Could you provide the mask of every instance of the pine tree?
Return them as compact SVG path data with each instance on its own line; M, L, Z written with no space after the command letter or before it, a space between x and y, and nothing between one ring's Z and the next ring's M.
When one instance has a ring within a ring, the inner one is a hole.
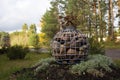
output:
M0 47L5 48L10 47L10 37L8 33L4 32L0 32Z
M31 34L29 37L29 45L34 47L37 48L39 47L39 36L36 34Z
M26 33L28 30L28 26L25 22L22 27L22 31Z
M29 34L30 34L36 33L36 29L37 31L36 26L35 24L31 24L29 30Z

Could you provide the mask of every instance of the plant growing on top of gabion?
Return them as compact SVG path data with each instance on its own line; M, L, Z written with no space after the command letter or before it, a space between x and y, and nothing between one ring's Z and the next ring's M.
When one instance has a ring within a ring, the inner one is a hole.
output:
M28 51L28 48L17 45L13 46L8 49L7 57L11 60L20 59L24 59Z

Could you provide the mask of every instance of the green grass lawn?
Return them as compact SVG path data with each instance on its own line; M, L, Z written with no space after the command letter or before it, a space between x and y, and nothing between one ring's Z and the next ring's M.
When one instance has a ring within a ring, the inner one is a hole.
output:
M104 43L106 49L120 49L120 42L108 42L110 41Z
M45 58L50 57L50 54L45 53L41 54L32 53L28 53L26 57L24 58L26 59L20 60L9 60L6 56L6 54L2 55L0 55L0 80L7 80L10 74L12 74L14 72L23 68L31 67L33 65L38 61L41 59Z

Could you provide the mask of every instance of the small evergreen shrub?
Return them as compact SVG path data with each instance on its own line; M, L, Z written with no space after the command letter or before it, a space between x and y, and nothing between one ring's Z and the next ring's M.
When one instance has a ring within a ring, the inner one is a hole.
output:
M25 58L27 51L28 53L28 48L25 48L21 46L16 45L11 47L8 49L7 57L11 60L18 59L24 59Z
M16 80L38 80L35 78L34 77L33 71L27 71L24 73L19 74L16 78ZM12 78L11 80L13 80Z
M4 47L0 49L0 54L4 54L8 52L8 48L4 48Z
M47 68L49 67L50 63L55 62L55 59L53 58L45 58L47 59L43 59L39 61L39 62L32 66L34 69L35 67L35 72L34 70L35 74L36 74L41 71L43 71Z
M104 56L105 52L105 51L103 43L102 43L98 41L93 38L89 38L89 45L90 43L89 52L91 54L103 54Z
M78 64L74 65L73 64L70 70L72 73L76 74L76 73L80 75L84 75L84 74L88 73L94 76L97 76L102 77L104 74L104 72L112 72L111 66L114 65L113 61L109 58L103 55L99 55L101 54L97 55L90 55L88 56L88 60L86 61L84 61Z
M118 59L114 60L114 61L116 65L116 66L120 68L120 59Z

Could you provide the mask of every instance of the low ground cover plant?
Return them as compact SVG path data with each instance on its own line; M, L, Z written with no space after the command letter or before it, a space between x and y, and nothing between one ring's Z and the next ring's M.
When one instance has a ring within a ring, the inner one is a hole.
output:
M107 72L112 72L112 70L111 66L114 66L115 65L111 59L109 57L102 55L98 54L100 55L90 55L88 56L88 60L87 61L83 61L79 64L73 65L71 69L70 70L73 74L77 74L76 73L80 75L83 75L88 73L94 76L96 76L103 77L106 71Z

